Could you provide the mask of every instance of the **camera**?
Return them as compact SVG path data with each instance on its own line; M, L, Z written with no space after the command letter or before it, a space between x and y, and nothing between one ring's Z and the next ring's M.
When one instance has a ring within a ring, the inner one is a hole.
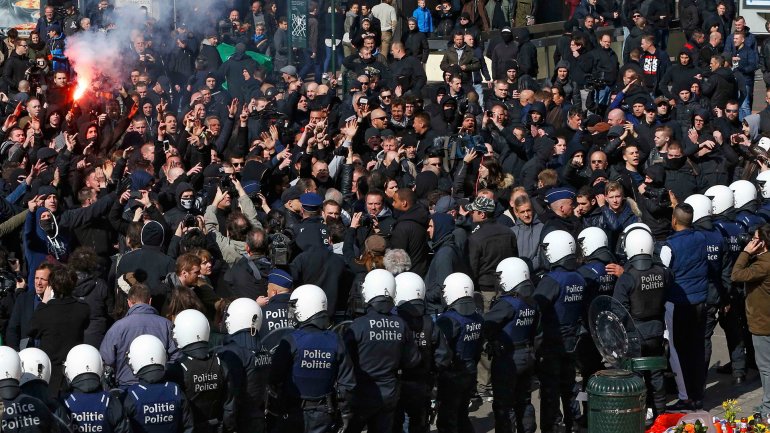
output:
M272 265L284 266L289 265L292 256L291 251L291 246L293 242L293 234L288 230L284 230L280 232L272 234L268 237L270 245L269 246L269 258Z
M586 87L602 88L606 85L606 81L604 76L604 72L601 72L597 77L592 74L587 74L585 78L586 78Z
M0 300L6 296L10 293L14 292L16 288L16 279L15 275L9 272L5 271L0 271Z
M237 190L230 176L226 175L221 177L219 182L219 186L223 193L228 193L232 198L236 198L238 195Z
M192 228L193 227L197 227L197 220L195 216L189 213L185 215L183 222L184 227Z
M659 205L659 206L666 207L671 205L670 197L669 192L666 188L660 187L653 187L648 185L645 190L643 196L653 201Z
M360 97L358 103L362 106L368 106L369 102L368 98L362 97Z

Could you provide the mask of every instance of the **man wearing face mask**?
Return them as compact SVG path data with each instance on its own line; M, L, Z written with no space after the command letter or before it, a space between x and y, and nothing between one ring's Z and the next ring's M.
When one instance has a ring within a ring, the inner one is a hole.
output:
M50 256L60 261L65 260L71 249L72 230L77 227L82 226L96 218L106 215L116 198L114 193L107 194L90 206L64 211L59 207L58 191L53 186L45 185L38 188L37 194L28 203L29 213L26 219L23 234L25 257L30 273L28 277L28 287L34 287L34 270Z
M178 225L184 221L187 215L198 215L199 213L194 206L194 189L191 183L181 182L177 185L175 194L176 202L176 206L170 209L163 214L170 228L175 231Z
M669 144L666 158L664 164L666 171L665 187L673 192L679 200L683 200L693 194L699 189L702 177L700 167L694 162L684 155L680 144L675 141Z
M490 56L492 61L492 78L495 80L503 80L506 76L506 70L505 65L508 59L515 59L518 52L518 45L514 40L513 34L511 28L507 26L502 29L500 34L501 36L502 42L496 44L492 47L492 51Z

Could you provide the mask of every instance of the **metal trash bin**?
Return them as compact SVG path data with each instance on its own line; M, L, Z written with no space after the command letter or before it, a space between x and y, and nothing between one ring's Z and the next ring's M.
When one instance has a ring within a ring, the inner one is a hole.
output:
M644 380L636 374L627 370L612 369L600 371L590 378L586 389L588 396L588 433L640 433L645 431L645 423L646 411L645 407L646 391Z

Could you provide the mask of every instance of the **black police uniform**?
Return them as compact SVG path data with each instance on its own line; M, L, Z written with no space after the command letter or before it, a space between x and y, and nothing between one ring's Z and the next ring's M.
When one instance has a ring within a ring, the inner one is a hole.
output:
M404 319L421 356L421 361L416 367L404 369L401 378L401 392L394 422L394 431L401 431L407 415L409 419L408 432L413 433L427 433L430 429L430 400L437 370L448 368L452 360L446 339L432 320L431 316L426 314L424 300L414 300L402 304L396 308L397 314Z
M237 423L239 432L251 432L260 433L265 431L265 410L267 386L267 375L271 359L261 352L260 338L256 335L252 335L250 329L244 329L233 334L225 336L223 344L217 351L222 361L232 368L231 373L233 378L232 382L240 384L237 402Z
M742 376L746 374L747 359L753 359L753 347L747 325L745 310L745 294L741 284L732 284L731 275L732 268L738 256L744 247L739 241L739 236L747 232L744 225L732 219L729 214L714 216L712 220L713 225L720 231L726 243L726 263L727 271L723 278L724 292L720 301L721 306L730 305L729 311L720 311L718 320L725 333L732 371L734 376ZM707 318L707 328L709 325L710 314Z
M639 334L643 337L642 344L642 356L664 356L663 336L665 327L664 322L666 292L673 278L670 270L659 264L653 263L652 257L641 255L630 258L624 267L625 271L618 279L613 295L629 312L634 320ZM647 407L653 408L656 416L666 410L666 397L662 370L644 371L644 377L647 388Z
M278 417L275 432L302 433L326 433L340 427L337 423L336 414L338 408L346 420L350 417L350 397L356 384L352 361L348 355L341 337L333 331L326 330L324 325L329 321L324 313L300 325L298 329L281 340L272 358L270 374L270 388L278 394L279 410L284 415Z
M140 370L138 375L139 383L132 385L127 388L123 402L124 413L129 420L132 433L192 433L194 425L193 417L183 391L176 383L163 380L164 370L162 366L156 365L149 365Z
M538 366L538 373L540 381L541 405L541 428L544 433L553 431L559 418L559 402L566 408L563 417L566 432L571 430L576 410L575 397L575 350L584 308L584 298L586 287L586 280L576 270L574 259L567 259L562 263L552 266L552 270L541 279L535 291L534 298L537 302L542 314L543 334L543 343L539 355L541 361Z
M495 419L495 432L505 432L534 433L536 429L535 411L531 401L531 392L532 378L535 368L535 351L541 337L539 328L540 316L537 305L534 301L519 295L514 290L505 293L494 302L489 310L484 315L483 333L486 340L492 345L493 351L491 367L493 395L493 411Z
M234 382L230 371L236 368L224 361L216 354L209 352L208 342L203 341L190 344L181 349L182 357L176 361L168 365L168 378L179 384L188 400L195 425L195 432L215 432L221 425L225 432L232 432L237 430L237 410L235 398L239 391L239 385Z
M288 314L288 307L291 293L280 293L271 297L267 305L262 308L263 315L262 322L259 333L261 338L273 330L283 328L292 328L296 326L296 321L290 318Z
M63 423L56 419L43 402L38 399L22 393L15 380L7 379L0 382L0 397L2 401L2 415L0 419L0 431L12 433L50 433L67 432L68 428ZM9 384L12 380L14 384Z
M27 395L38 399L44 403L55 416L61 419L66 419L68 414L64 407L62 405L57 399L52 397L48 384L41 379L33 379L35 380L30 380L20 385L21 392Z
M601 295L612 296L617 279L616 275L610 274L606 271L606 265L615 262L615 258L607 248L601 248L586 259L586 263L579 267L578 271L586 281L586 290L583 303L584 307L583 323L587 325L589 319L587 315L591 304L596 297ZM588 330L584 327L576 349L578 366L582 379L581 389L585 390L588 380L593 374L602 369L602 357L599 353L593 340L588 334Z
M392 313L393 300L385 297L377 297L368 304L366 314L355 319L345 333L344 339L346 347L355 367L356 386L353 395L352 407L353 415L346 433L359 433L367 426L369 433L391 433L394 415L399 400L399 370L416 367L422 358L403 319Z
M102 390L100 379L96 374L81 374L72 381L72 392L65 396L63 402L68 412L68 417L72 425L76 427L76 431L86 433L98 432L107 433L129 433L131 430L129 422L124 413L123 407L117 395L113 395L108 392Z
M468 414L470 400L476 387L477 365L481 358L482 346L482 331L483 317L477 312L475 302L471 297L459 299L452 304L447 311L439 316L436 323L442 333L446 339L453 354L452 362L449 367L439 372L439 376L437 393L438 409L436 424L439 431L446 432L467 432L473 430Z

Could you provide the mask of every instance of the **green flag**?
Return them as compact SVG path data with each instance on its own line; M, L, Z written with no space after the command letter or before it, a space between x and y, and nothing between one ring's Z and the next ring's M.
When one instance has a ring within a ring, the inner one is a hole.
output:
M272 61L271 57L266 55L251 51L246 51L246 54L254 60L263 68L268 72L272 71ZM217 49L221 58L223 62L227 60L235 51L235 47L232 45L221 43L217 45ZM226 83L222 85L226 90L227 86Z

